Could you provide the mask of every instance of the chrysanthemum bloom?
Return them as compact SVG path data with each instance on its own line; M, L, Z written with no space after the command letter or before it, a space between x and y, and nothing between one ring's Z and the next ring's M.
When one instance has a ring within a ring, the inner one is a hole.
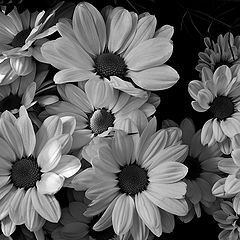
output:
M221 157L222 153L219 148L217 143L216 143L210 147L202 145L200 139L201 134L201 130L195 131L195 126L191 119L186 118L180 123L180 128L182 131L182 143L189 146L189 152L187 157L182 163L188 167L188 172L184 179L187 185L187 192L185 197L188 201L189 207L189 211L187 215L179 218L183 221L188 222L194 218L195 214L198 218L201 217L201 206L209 207L215 202L216 198L212 193L211 189L214 183L221 178L218 174L220 172L218 168L218 162L223 158ZM165 120L162 125L169 126L179 126L172 121Z
M206 67L210 69L214 72L218 67L222 65L226 65L229 67L237 63L239 63L240 51L240 36L238 36L234 37L232 33L229 32L224 35L224 37L221 33L218 37L216 43L211 39L208 37L204 38L204 42L206 46L206 49L198 54L199 57L198 64L195 69L200 72L201 75L201 73L203 68Z
M73 137L73 149L84 147L87 144L96 136L106 136L113 129L117 129L128 130L128 125L130 124L130 132L141 132L148 123L148 118L157 110L153 104L149 103L147 98L137 98L124 93L110 87L109 84L104 81L92 80L94 81L88 81L85 85L85 92L79 87L72 84L58 85L58 90L63 100L50 105L46 106L46 110L48 114L52 115L56 114L62 116L68 115L73 116L76 118L77 125Z
M240 238L240 219L238 214L234 210L232 202L228 201L223 201L225 202L221 203L221 210L216 211L213 215L214 219L217 221L220 228L223 229L218 236L218 239L221 240L227 240L225 239L232 240L239 240Z
M173 214L181 216L186 215L188 211L187 203L184 198L186 191L186 185L182 180L187 173L187 167L181 163L186 157L188 149L186 145L179 144L179 135L166 130L160 130L156 132L156 118L154 117L149 123L139 138L137 139L120 130L115 132L111 145L106 144L98 149L98 154L91 161L93 167L85 170L75 176L72 182L72 186L77 190L88 189L85 196L92 201L84 215L88 217L97 215L101 213L103 214L99 220L92 228L96 231L101 231L112 225L116 234L122 236L130 232L134 240L139 239L147 239L149 229L154 234L159 237L162 233L164 223L168 223L169 215Z
M233 202L235 210L239 215L240 213L240 203L239 205L240 197L240 146L239 142L240 134L238 134L234 136L233 141L233 145L234 149L231 153L231 158L225 158L220 161L218 165L218 168L223 172L227 174L227 176L217 181L214 185L212 191L215 196L225 198L228 197L233 197Z
M46 220L56 222L60 219L61 211L59 204L54 195L63 186L65 178L71 177L79 170L81 165L79 159L71 155L66 155L70 149L72 139L71 135L73 132L76 124L74 118L70 117L60 118L56 116L50 117L43 122L42 126L35 135L30 118L28 117L26 109L22 106L19 113L19 118L15 118L14 115L7 111L2 114L0 120L0 176L1 180L0 197L0 215L1 225L3 233L9 236L14 230L15 225L25 224L30 231L38 232L41 228Z
M40 50L42 44L47 41L46 37L53 33L57 30L55 25L49 28L44 28L46 24L53 15L53 13L46 17L44 11L31 13L27 10L20 14L19 14L16 7L7 15L5 15L4 12L0 11L0 30L0 42L1 46L0 53L0 84L8 84L12 82L19 76L24 76L30 73L33 69L35 63L34 59L41 61L43 60Z
M239 66L235 65L230 68L225 65L218 67L214 74L209 68L203 68L202 73L202 81L194 80L189 83L188 89L189 93L194 100L191 104L194 109L199 112L203 112L207 111L212 114L212 118L207 121L203 126L201 134L201 140L202 144L212 146L216 142L218 142L222 150L226 154L230 154L231 150L231 145L229 145L229 140L236 134L240 132L240 91L239 70Z
M61 70L54 76L54 80L57 84L82 81L95 78L99 79L107 79L110 85L115 88L135 96L142 97L146 96L146 90L161 90L166 89L174 85L179 78L178 73L171 67L165 64L172 54L173 48L171 39L173 32L173 27L166 25L155 32L157 22L155 16L145 13L140 16L121 7L112 8L108 6L103 11L103 15L93 6L85 1L76 6L73 16L72 22L64 20L57 24L57 28L62 37L44 44L41 49L42 53L46 60L55 67Z
M45 105L54 103L54 102L58 101L58 97L54 95L50 95L38 96L43 90L45 85L49 86L49 81L43 85L44 80L48 73L48 71L45 64L38 64L37 70L35 64L32 72L25 76L19 76L13 83L6 85L0 86L0 114L6 110L7 110L14 114L18 113L20 106L24 105L26 109L30 109L32 106L38 102L41 106L45 106Z

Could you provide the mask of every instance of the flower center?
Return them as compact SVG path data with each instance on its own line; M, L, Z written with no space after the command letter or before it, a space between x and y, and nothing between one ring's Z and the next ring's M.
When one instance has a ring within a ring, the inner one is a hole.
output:
M3 111L8 110L10 111L15 109L19 109L21 105L21 98L17 95L10 94L10 95L6 97L0 101L0 112L5 112Z
M135 163L130 165L125 165L121 170L121 172L117 174L118 180L118 185L120 189L122 192L133 196L134 195L145 190L146 190L147 187L149 182L148 180L148 176L147 171L136 164Z
M185 177L185 178L190 180L194 180L199 177L201 172L202 172L202 169L200 163L197 158L194 158L190 156L188 156L183 163L184 165L188 167L188 172L186 176Z
M96 134L100 134L107 130L108 130L109 127L113 127L113 124L115 119L114 115L110 112L103 108L104 109L98 109L94 112L90 118L90 127L92 131Z
M35 186L36 182L41 179L41 174L42 174L38 165L36 159L31 156L29 157L20 159L15 162L14 163L11 170L11 179L13 184L18 188L25 188L25 190Z
M22 47L25 43L25 41L29 35L31 31L31 29L25 29L23 30L16 35L11 43L11 44L14 48L18 47Z
M110 76L117 76L121 78L125 76L127 70L127 66L125 63L124 59L118 55L113 53L102 53L95 58L95 69L98 75L99 75L103 78L110 78Z
M227 65L229 68L234 64L234 60L228 59L220 59L219 61L215 63L213 71L214 71L219 67L223 65Z
M229 117L234 113L234 105L230 98L229 98L226 96L217 96L213 101L209 110L209 111L213 113L214 117L218 119L219 120L224 120Z
M106 230L101 231L97 231L93 230L93 227L98 220L100 219L101 215L98 215L93 217L88 225L89 233L88 233L93 239L98 240L109 240L113 239L116 235L114 231L112 226L105 229Z

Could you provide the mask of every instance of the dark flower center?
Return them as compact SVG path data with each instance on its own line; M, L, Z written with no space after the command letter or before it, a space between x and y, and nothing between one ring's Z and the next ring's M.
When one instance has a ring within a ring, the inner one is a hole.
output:
M200 163L197 158L194 158L190 156L188 156L183 163L184 165L188 167L188 172L186 176L185 177L185 178L190 180L194 180L199 177L202 171L202 169Z
M126 166L122 167L121 172L117 174L118 180L118 185L121 191L122 192L132 196L136 194L145 190L146 190L147 187L149 183L147 171L136 164L135 163L130 165L124 165Z
M6 97L0 101L0 112L5 112L3 111L8 110L10 111L15 109L19 109L22 104L21 103L21 98L17 95L10 94L10 95Z
M37 160L31 156L29 157L20 159L13 163L13 165L11 171L11 180L15 187L20 188L25 188L25 190L35 186L36 182L41 179L41 174L40 168L37 163Z
M110 112L103 108L104 109L97 109L91 116L89 122L91 130L96 134L100 134L107 130L108 130L109 127L113 127L113 124L115 119L114 115Z
M22 47L25 43L25 41L29 35L31 31L31 29L26 29L24 30L23 30L16 35L11 43L11 44L14 48L17 47Z
M98 75L99 75L103 78L110 78L110 76L117 76L121 78L122 78L126 75L127 67L123 58L116 54L112 53L102 53L95 58L95 69Z
M220 59L220 61L216 62L214 66L214 70L213 68L214 71L219 67L223 65L226 65L230 68L234 63L234 61L230 59Z
M209 111L213 113L214 117L218 119L219 120L224 120L229 117L234 113L234 105L230 98L226 96L217 96L213 101L210 107Z
M114 231L112 226L102 231L97 231L93 230L93 227L98 220L100 219L101 215L98 215L93 217L88 225L89 233L89 237L90 235L93 239L98 240L109 240L113 239L116 235Z

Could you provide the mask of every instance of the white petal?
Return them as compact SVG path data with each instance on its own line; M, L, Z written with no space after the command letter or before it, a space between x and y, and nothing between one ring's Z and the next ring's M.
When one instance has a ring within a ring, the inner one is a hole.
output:
M92 79L90 79L85 85L85 91L87 96L87 100L91 103L93 110L93 106L95 109L100 108L105 108L109 109L109 105L112 103L114 103L117 101L117 97L118 95L114 89L109 85L109 81L104 80L96 78Z
M8 143L14 151L16 154L18 158L22 158L23 154L23 144L22 139L18 131L13 124L2 119L0 121L0 134Z
M22 210L23 210L22 202L25 195L25 190L22 188L18 188L15 193L14 197L13 197L11 202L10 205L9 211L9 215L12 221L17 225L23 224L25 220L24 217Z
M26 156L28 157L33 153L35 146L36 142L36 138L32 123L30 119L27 115L23 115L25 116L20 116L17 120L16 124L21 135L22 136L23 144Z
M148 228L157 236L159 237L162 233L162 229L161 225L160 214L158 209L156 205L155 205L145 196L144 192L142 193L138 193L135 197L136 210L140 217Z
M112 220L113 228L115 232L117 235L121 235L127 233L130 228L131 228L133 219L134 204L135 206L134 201L132 198L132 197L125 195L127 194L122 194L117 200L112 213Z
M16 228L16 226L10 218L8 215L7 218L6 216L3 220L2 218L1 225L1 229L4 235L10 237L10 235L12 235Z
M66 178L68 178L72 176L80 169L81 165L80 159L77 158L77 157L70 155L63 155L60 160L57 166L53 169L51 171L62 176Z
M112 76L111 75L109 84L114 88L122 91L126 93L135 97L143 98L147 98L148 97L147 92L139 88L137 88L130 82L125 81L116 76Z
M176 70L171 67L167 65L161 65L163 66L159 66L151 68L150 68L140 71L130 71L128 72L128 76L132 79L135 84L144 89L154 91L167 89L171 87L175 84L176 84L179 79L179 76Z
M41 229L45 222L45 218L44 220L35 210L33 206L32 200L30 195L32 191L34 191L36 190L31 188L27 190L24 197L22 207L23 205L23 213L26 227L31 231L37 231L40 229Z
M114 157L120 166L123 166L131 163L133 150L133 142L132 137L121 131L117 131L114 136L114 139L112 143L112 152Z
M167 39L153 38L140 43L134 48L133 48L125 58L126 63L129 69L133 71L137 71L155 67L163 64L169 59L171 55L173 50L173 46L172 45Z
M60 118L57 116L51 116L46 119L45 119L40 128L36 134L36 142L37 140L35 152L37 156L38 156L40 152L48 140L52 138L61 134L62 134L63 128L62 122Z
M57 223L59 221L61 214L61 209L59 204L55 197L50 195L42 195L35 190L31 192L31 197L34 208L43 218L51 222Z
M95 74L88 70L83 69L79 68L68 68L70 69L65 69L58 72L54 75L54 79L53 79L56 84L61 84L65 83L74 82L84 81L95 76Z
M136 32L133 39L132 40L126 51L124 52L124 56L132 49L139 44L139 43L144 41L153 37L155 30L157 22L156 17L152 15L148 14L147 15L143 17L138 20Z
M102 16L98 10L92 5L86 2L84 2L76 6L74 11L72 25L73 23L73 30L77 39L86 51L93 55L95 55L99 54L104 51L106 39L106 30L104 21Z
M62 150L61 144L60 142L54 139L50 139L45 145L42 149L37 158L38 165L41 167L41 171L43 172L47 172L56 167L59 162L59 161L61 158L61 148Z
M71 103L75 105L81 109L86 113L91 113L94 109L91 105L87 98L87 94L80 88L72 84L66 84L65 91L66 96ZM99 95L99 92L98 93Z
M57 174L53 172L48 172L41 175L41 179L40 180L36 182L36 186L39 193L42 194L50 194L50 195L54 194L60 190L63 185L64 179L64 177Z

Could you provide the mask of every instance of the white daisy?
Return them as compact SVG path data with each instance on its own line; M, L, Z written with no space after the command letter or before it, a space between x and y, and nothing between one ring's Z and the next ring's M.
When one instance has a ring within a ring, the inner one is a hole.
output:
M94 78L101 79L107 79L111 86L132 95L145 98L146 94L145 90L161 90L169 88L176 83L179 78L178 73L172 68L164 63L171 57L173 49L171 39L173 32L173 26L165 25L155 32L157 22L155 16L146 13L139 16L136 13L130 12L121 7L112 8L107 6L103 11L103 15L93 6L85 1L76 6L72 21L64 20L60 21L57 25L58 31L62 37L44 44L41 49L42 53L46 60L55 67L61 70L54 77L54 81L58 84L70 82L77 82L87 80Z
M64 183L65 178L71 177L79 170L81 165L79 159L71 155L66 155L70 149L72 140L71 134L73 133L76 124L74 118L70 117L60 118L56 116L52 116L45 120L38 132L35 135L30 118L28 117L26 109L22 106L19 113L19 118L15 118L11 113L6 111L1 115L0 122L0 176L1 180L0 189L0 216L2 231L9 236L14 230L15 225L25 224L29 230L38 233L46 220L53 222L57 222L61 214L61 210L58 202L53 195L60 190Z
M239 66L235 65L230 68L225 65L218 67L214 74L209 68L203 68L202 73L202 81L194 80L189 83L188 89L189 93L194 100L192 103L192 107L199 112L204 112L208 111L212 114L212 118L207 121L202 128L201 137L201 141L203 145L207 144L210 146L217 142L219 143L222 150L228 149L227 155L230 153L231 148L229 145L230 139L236 134L240 132L240 91L239 70Z
M92 80L94 81L88 81L85 85L85 92L79 87L72 84L58 85L58 90L63 100L50 105L46 106L46 112L51 115L56 114L60 116L70 115L76 117L77 125L73 137L73 148L78 149L89 143L91 139L97 136L106 136L112 129L121 129L132 133L137 132L141 133L148 122L148 117L152 116L155 113L156 109L157 96L150 99L153 104L149 103L147 98L137 98L111 88L105 79L104 81Z
M182 163L188 167L188 172L184 179L187 185L187 192L185 197L188 201L189 211L187 215L179 218L183 221L188 222L194 218L195 214L198 218L201 217L201 207L204 206L209 209L214 203L216 199L211 190L214 183L221 178L218 174L220 172L218 168L218 162L224 158L221 157L222 153L219 148L217 143L210 147L202 145L200 140L201 134L201 130L195 131L195 127L191 119L186 118L181 122L180 127L182 131L182 142L189 146L189 152L187 157ZM177 126L177 124L171 121L164 121L163 125L173 126Z
M45 82L43 85L43 82L48 73L47 67L43 64L38 64L37 67L34 65L32 72L25 76L20 76L13 82L7 85L0 86L0 113L1 113L7 110L14 114L18 113L20 106L24 105L26 109L30 109L37 101L42 107L47 104L51 104L58 101L58 97L54 95L50 95L38 96L51 82L52 81Z
M220 228L223 229L219 234L218 237L219 240L226 240L224 239L233 240L239 240L240 238L240 221L239 216L235 211L233 207L233 203L229 201L225 201L221 203L221 209L215 212L214 212L213 216L216 221L217 221Z
M139 239L147 239L148 235L148 229L157 236L161 236L163 229L163 225L168 223L166 214L164 218L165 223L162 222L163 214L159 208L171 214L182 216L187 214L188 208L184 196L186 192L186 185L182 180L187 173L187 167L181 163L186 157L188 149L186 145L179 144L180 135L163 129L156 132L156 118L153 118L144 130L140 137L136 140L122 131L116 131L113 139L111 145L106 144L99 148L98 153L91 161L93 167L85 170L75 176L72 182L73 187L77 190L82 190L87 188L86 197L92 200L84 216L94 216L100 213L104 213L99 220L93 227L94 230L100 231L112 225L116 234L122 236L130 232L134 240Z
M16 7L8 14L6 16L4 12L0 11L0 42L1 46L0 51L0 84L7 84L12 82L19 76L24 76L28 74L33 70L34 64L34 59L41 61L44 59L41 55L40 48L43 43L47 41L46 37L53 33L57 30L55 25L49 28L45 28L46 24L51 18L54 14L54 10L49 16L46 16L44 11L31 13L27 10L19 14Z

